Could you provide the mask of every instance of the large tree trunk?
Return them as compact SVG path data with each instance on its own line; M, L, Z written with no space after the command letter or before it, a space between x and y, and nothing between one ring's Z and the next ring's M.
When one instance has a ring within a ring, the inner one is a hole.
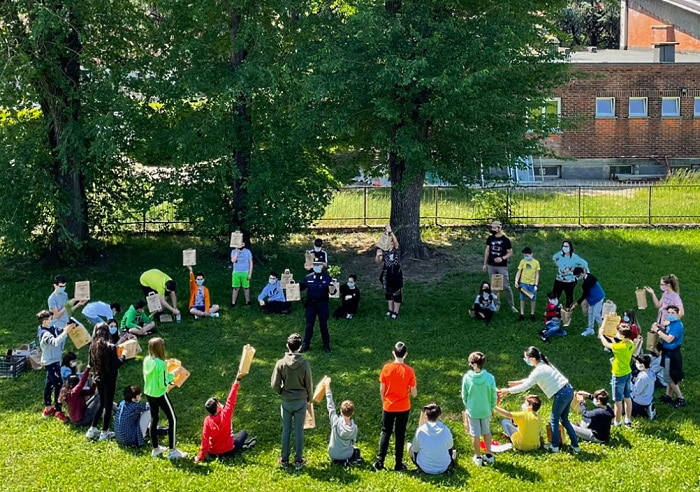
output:
M411 175L407 174L405 162L394 152L389 153L389 166L391 185L391 203L390 222L399 242L403 257L417 259L428 259L428 251L421 239L420 224L420 208L424 177L422 173Z

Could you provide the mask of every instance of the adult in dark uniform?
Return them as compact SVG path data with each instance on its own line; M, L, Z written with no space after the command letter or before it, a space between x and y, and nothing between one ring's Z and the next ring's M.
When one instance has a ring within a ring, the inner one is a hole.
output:
M307 290L305 319L306 317L306 326L302 348L303 352L308 351L310 347L310 343L313 336L315 320L318 317L321 334L325 352L331 353L330 338L328 330L329 306L329 294L335 294L335 287L329 274L323 270L324 262L316 260L313 265L313 272L307 275L300 283L300 290Z

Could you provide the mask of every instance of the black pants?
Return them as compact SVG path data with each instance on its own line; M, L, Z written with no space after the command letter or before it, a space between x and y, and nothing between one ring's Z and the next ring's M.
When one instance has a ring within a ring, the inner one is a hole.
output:
M565 307L568 308L573 304L574 292L576 282L563 282L555 279L552 290L557 300L563 291L565 293L566 303Z
M314 326L316 317L318 317L322 340L325 349L330 349L330 338L328 330L329 304L328 300L317 301L307 300L305 318L306 316L306 326L303 344L304 349L308 349L310 347L311 339L313 338Z
M59 402L59 396L62 386L62 380L60 372L60 362L55 362L55 363L45 366L47 372L44 393L44 405L47 407L51 406L52 402L51 396L53 395L54 406L57 412L61 410L61 405Z
M162 409L166 416L169 422L168 431L169 449L175 449L176 441L176 427L177 421L174 409L167 393L159 397L153 397L146 394L149 403L151 418L149 433L153 449L159 447L158 436L159 409Z
M492 310L487 308L483 308L477 304L475 304L473 310L474 308L475 317L477 320L481 320L486 322L486 324L490 322L494 314ZM480 315L482 313L483 317Z
M99 397L99 404L92 419L92 426L96 427L104 413L102 431L108 431L112 416L114 404L114 397L116 389L116 375L114 376L104 376L99 378L95 383Z
M395 434L395 464L398 466L402 464L405 444L405 436L410 410L402 412L391 412L383 411L382 416L382 426L379 444L379 452L376 460L383 464L387 453L390 439L393 431Z
M347 314L355 315L358 309L359 302L355 301L349 301L347 302L343 301L340 307L335 309L333 315L335 319L345 318Z
M234 442L234 446L232 450L222 453L217 454L209 453L212 458L224 459L226 458L233 457L237 453L242 450L242 446L243 446L248 437L248 431L242 430L237 433L233 435Z
M291 309L291 302L273 301L268 301L262 306L262 310L270 314L288 314Z

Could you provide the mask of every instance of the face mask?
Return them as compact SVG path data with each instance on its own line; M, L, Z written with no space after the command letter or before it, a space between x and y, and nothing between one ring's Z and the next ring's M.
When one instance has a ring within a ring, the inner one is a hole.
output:
M659 288L663 293L665 290L665 285L661 284L659 287Z
M319 252L322 250L322 247L316 247L315 245L314 250L314 251Z
M348 280L347 285L349 288L353 288L355 287L355 283L353 282L349 282Z
M323 268L322 266L314 266L313 269L314 272L317 273L321 273Z
M77 365L77 361L71 361L70 363L70 367L76 367Z
M678 320L678 317L674 315L667 315L667 317L666 317L669 322L673 322Z
M197 285L202 286L204 283L204 279L197 279L196 281Z
M110 334L116 334L117 332L117 327L115 326L110 326L109 329Z
M533 256L531 255L525 255L524 258L527 262L528 261L532 260Z
M482 291L484 293L490 293L490 289L488 288L483 288Z
M277 281L276 279L272 279L272 278L268 280L268 282L270 285L274 285Z
M527 402L524 402L521 406L521 410L523 411L527 411L529 408L529 406Z
M629 317L625 315L626 316L623 316L622 320L627 323L631 320L630 319Z
M569 253L570 251L570 247L568 246L563 246L562 248L562 252L565 253Z
M498 230L492 229L490 231L491 235L496 235L498 232Z
M557 306L558 304L558 299L550 299L549 301L553 306Z
M527 358L523 358L524 362L529 366L533 366L532 362Z
M58 293L64 293L66 289L66 287L64 286L59 286L58 289Z
M646 370L645 369L644 365L640 363L636 363L636 368L640 371Z

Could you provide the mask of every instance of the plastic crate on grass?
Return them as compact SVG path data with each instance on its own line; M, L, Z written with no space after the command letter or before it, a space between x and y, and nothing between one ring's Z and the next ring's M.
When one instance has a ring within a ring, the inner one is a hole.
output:
M3 358L5 359L0 361L0 378L17 378L20 374L26 370L27 364L27 358L23 356L9 355Z

